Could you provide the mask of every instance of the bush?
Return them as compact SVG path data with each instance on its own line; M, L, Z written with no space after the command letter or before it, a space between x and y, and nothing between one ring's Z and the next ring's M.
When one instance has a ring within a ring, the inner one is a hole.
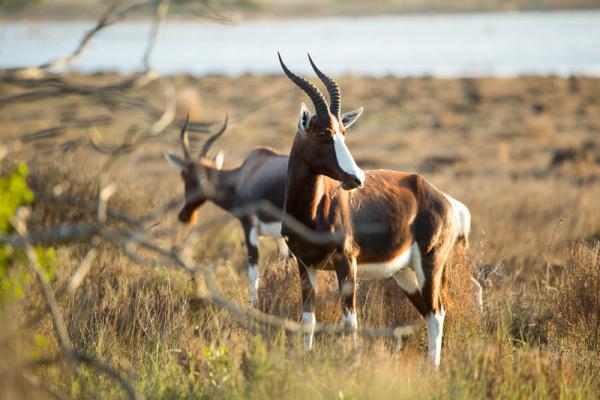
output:
M597 362L597 355L600 350L600 243L596 242L595 244L579 243L570 249L566 265L550 305L554 315L553 326L553 332L557 346L561 344L571 349L580 357L586 354L594 354Z
M11 220L19 207L31 204L34 199L34 195L26 181L28 170L26 164L20 164L6 176L0 177L0 234L11 234L14 230L11 224ZM26 258L23 251L15 249L8 245L0 245L0 302L12 298L21 298L24 293L24 287L31 279L29 272L20 267ZM45 249L40 246L36 246L36 250L38 261L46 274L46 280L53 278L56 256L54 249Z

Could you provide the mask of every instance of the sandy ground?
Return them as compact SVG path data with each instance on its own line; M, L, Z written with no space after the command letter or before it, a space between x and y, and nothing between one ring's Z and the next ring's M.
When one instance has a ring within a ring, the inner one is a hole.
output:
M349 145L358 163L364 168L386 168L421 172L434 177L440 174L453 174L457 176L509 176L513 178L551 175L567 179L598 179L597 163L594 156L600 130L600 79L584 78L533 77L497 79L376 78L346 76L338 78L343 94L343 112L364 106L364 113L349 135ZM295 132L296 120L301 102L309 102L308 98L290 82L279 76L244 76L237 78L214 76L198 79L186 76L175 76L174 80L177 90L179 116L189 107L193 121L219 123L228 112L231 116L228 131L214 148L226 151L226 166L236 166L254 146L267 145L288 153ZM0 110L0 138L7 138L62 124L76 119L101 115L113 118L113 124L97 128L109 144L118 144L128 129L142 129L148 118L129 110L110 110L72 96L5 105ZM172 129L159 139L162 144L150 143L127 161L132 164L146 163L149 176L164 173L160 160L160 150L177 150L176 130ZM551 164L557 150L575 149L562 166L581 163L571 161L592 161L584 168L552 168ZM162 103L162 89L157 83L138 93L160 107ZM111 74L92 77L71 76L73 82L106 83L121 79ZM6 95L18 93L12 86L4 85L1 89ZM71 130L66 137L78 137L87 132L80 130ZM202 141L202 134L197 134L198 142Z

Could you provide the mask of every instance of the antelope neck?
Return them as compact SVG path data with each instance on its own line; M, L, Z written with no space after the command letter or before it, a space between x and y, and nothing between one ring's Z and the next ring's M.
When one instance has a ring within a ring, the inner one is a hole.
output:
M211 169L210 175L214 182L215 192L208 198L223 209L228 210L232 208L234 200L235 188L238 178L240 168L235 168L237 169L223 170Z
M331 180L327 177L323 175L314 173L309 167L295 157L291 155L289 163L286 188L285 203L285 212L290 215L303 224L310 228L315 228L315 223L320 216L325 216L329 212L331 200L330 194L331 188Z

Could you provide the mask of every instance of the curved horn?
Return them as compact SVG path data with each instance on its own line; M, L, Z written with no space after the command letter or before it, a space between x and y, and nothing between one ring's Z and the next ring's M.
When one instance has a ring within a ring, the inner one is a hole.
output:
M183 127L181 130L180 135L180 139L182 146L183 153L185 157L186 161L190 159L189 143L189 139L187 133L187 129L189 124L190 116L189 111L188 113Z
M341 108L341 95L339 87L337 83L331 78L326 75L316 66L311 57L309 53L308 56L311 65L316 74L326 87L329 94L330 100L330 112L337 117L339 117Z
M290 71L284 63L278 51L279 60L283 70L290 80L291 80L305 92L310 98L314 105L315 109L317 115L327 115L328 113L327 104L323 94L319 91L320 90L307 80L297 75Z
M202 157L207 155L210 148L215 141L223 134L227 127L229 115L228 117L228 113L226 116L223 124L219 131L218 131L209 137L204 144L201 150L199 155Z

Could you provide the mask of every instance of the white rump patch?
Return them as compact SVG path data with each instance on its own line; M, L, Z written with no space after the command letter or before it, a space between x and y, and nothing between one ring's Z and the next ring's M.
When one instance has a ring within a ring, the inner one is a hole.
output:
M314 331L316 324L316 318L314 313L310 312L304 312L302 316L302 320L301 325L307 330L304 334L304 347L305 351L311 351L313 342Z
M364 185L365 177L364 173L357 165L345 143L345 137L338 133L334 133L333 138L334 146L336 158L339 166L344 172L359 179L362 185Z
M441 312L434 314L430 314L425 318L427 327L429 343L429 357L432 362L437 368L440 364L444 321L445 317L445 312L442 307Z
M456 230L458 234L463 236L468 237L470 231L471 219L471 215L469 210L466 205L446 194L444 194L447 199L451 203L453 211L453 219Z
M421 260L419 248L416 242L415 242L404 252L391 261L380 263L369 263L359 264L357 271L357 277L360 279L384 279L395 275L402 270L412 266L415 271L417 280L420 288L422 284L419 275L424 280L421 264Z

